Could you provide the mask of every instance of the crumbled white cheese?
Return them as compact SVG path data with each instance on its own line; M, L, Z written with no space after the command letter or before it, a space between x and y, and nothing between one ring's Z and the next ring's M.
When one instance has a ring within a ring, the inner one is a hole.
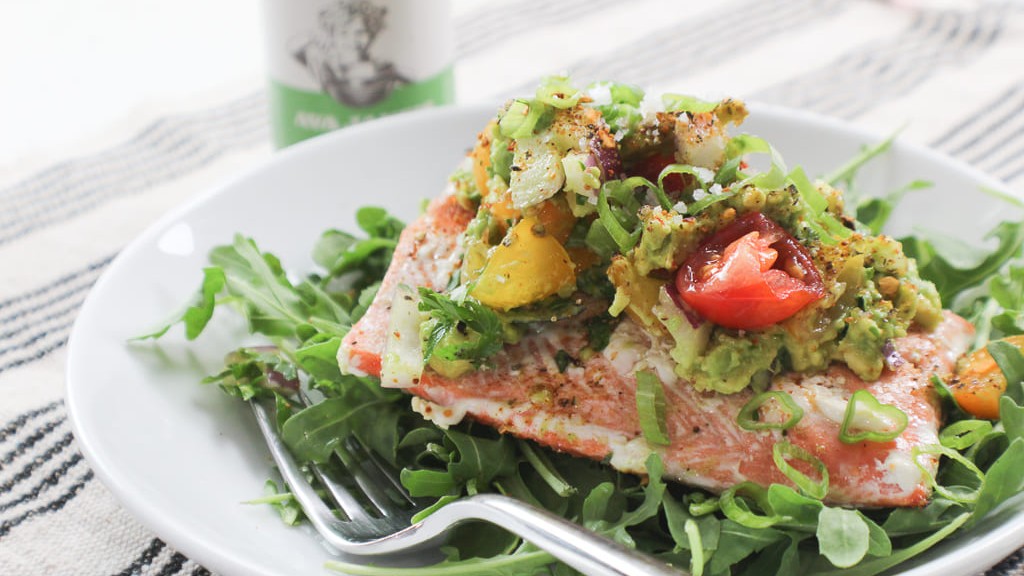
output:
M612 104L612 98L610 90L611 84L607 82L599 82L589 87L587 92L592 99L595 106L602 106Z

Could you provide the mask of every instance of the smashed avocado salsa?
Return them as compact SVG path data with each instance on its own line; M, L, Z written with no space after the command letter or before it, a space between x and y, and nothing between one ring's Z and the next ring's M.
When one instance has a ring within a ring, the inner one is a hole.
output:
M671 93L654 100L633 85L601 83L579 91L565 78L550 78L538 90L534 98L509 101L479 136L478 143L452 178L458 198L476 214L461 240L462 264L445 293L427 294L421 306L433 314L422 330L426 360L434 370L451 377L485 366L489 357L537 323L575 318L588 327L592 352L605 346L609 329L627 315L650 335L653 342L669 348L676 375L700 390L735 393L749 386L763 390L774 373L819 371L838 360L864 380L877 380L891 352L891 341L915 326L932 329L941 319L941 303L934 285L922 279L897 240L875 233L845 214L842 193L825 182L812 182L800 168L789 170L770 144L748 133L730 137L728 128L741 125L748 111L740 101L707 102ZM747 164L756 155L767 156L766 169L754 170ZM461 309L462 319L438 311Z

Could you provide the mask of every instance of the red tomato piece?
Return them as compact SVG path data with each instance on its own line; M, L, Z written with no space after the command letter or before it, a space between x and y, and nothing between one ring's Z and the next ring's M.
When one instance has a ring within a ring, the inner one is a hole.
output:
M825 293L824 283L807 250L780 226L760 212L746 214L709 237L684 263L676 274L675 285L681 299L707 320L728 328L751 330L765 328L788 318L809 304L823 297Z

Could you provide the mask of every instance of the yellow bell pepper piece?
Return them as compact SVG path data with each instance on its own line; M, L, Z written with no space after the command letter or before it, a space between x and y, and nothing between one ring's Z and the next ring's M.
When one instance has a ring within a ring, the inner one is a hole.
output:
M565 249L557 239L547 232L536 217L527 217L515 225L510 231L503 242L494 248L489 260L470 293L482 303L494 309L507 310L530 304L556 294L572 290L575 284L575 267Z

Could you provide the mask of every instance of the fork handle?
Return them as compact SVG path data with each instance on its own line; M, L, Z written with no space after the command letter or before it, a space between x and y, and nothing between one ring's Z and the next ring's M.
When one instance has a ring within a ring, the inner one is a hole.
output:
M421 528L429 532L433 523L448 525L470 518L487 521L502 527L520 536L584 574L598 576L681 576L687 573L671 567L655 558L628 548L566 519L513 498L495 494L480 494L448 504L425 519Z

